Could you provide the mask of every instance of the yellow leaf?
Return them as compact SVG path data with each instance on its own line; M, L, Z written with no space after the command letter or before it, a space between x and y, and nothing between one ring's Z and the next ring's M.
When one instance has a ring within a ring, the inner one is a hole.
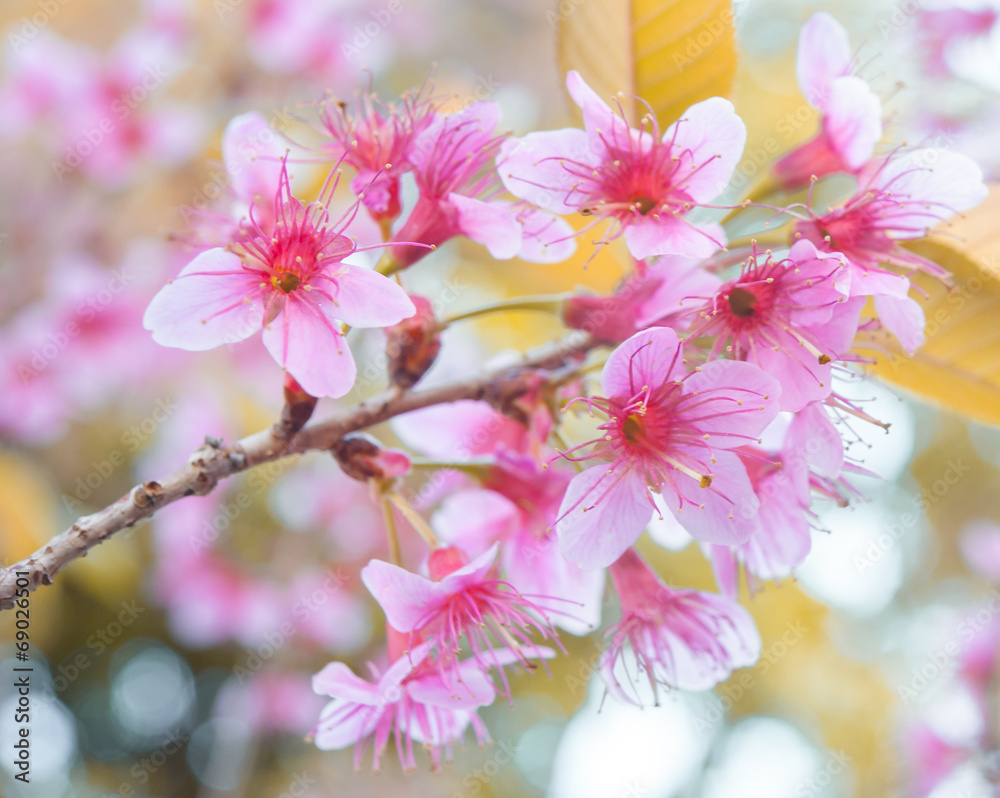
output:
M712 96L727 96L731 89L737 62L730 0L579 0L576 4L565 0L558 16L558 46L560 67L565 70L576 69L601 97L607 99L622 92L624 109L633 123L638 115L632 96L638 96L650 103L663 127L676 120L692 104Z
M912 294L922 306L927 319L925 345L909 358L890 336L866 336L856 347L876 360L870 371L880 378L951 410L985 423L1000 425L1000 231L996 223L1000 209L1000 187L993 186L988 200L947 228L947 236L938 234L909 246L912 251L948 269L954 276L954 287L950 290L934 279L919 275L913 281L928 294L924 297Z

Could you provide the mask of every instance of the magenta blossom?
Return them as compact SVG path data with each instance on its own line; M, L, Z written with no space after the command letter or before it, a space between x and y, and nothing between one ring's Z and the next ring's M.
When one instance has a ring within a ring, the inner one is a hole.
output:
M499 106L493 102L479 100L452 114L437 114L413 140L407 154L420 194L415 206L394 238L393 257L400 266L408 267L427 254L427 249L414 247L402 242L419 242L426 245L437 246L457 235L463 235L486 246L493 258L508 259L518 254L522 245L522 229L510 204L489 201L496 194L497 182L494 160L503 138L495 133L500 117Z
M850 348L858 327L863 298L848 299L835 287L839 272L847 267L845 257L838 252L822 253L809 241L801 240L794 244L786 259L776 260L768 254L762 262L754 255L745 262L740 276L722 285L712 299L696 311L697 319L691 323L690 337L714 335L714 343L709 358L715 358L723 351L731 351L734 358L754 363L776 378L782 385L780 408L796 412L812 402L824 399L831 391L831 362L842 358Z
M622 619L605 633L610 643L601 661L601 674L608 690L620 700L639 705L645 703L645 690L639 691L639 685L646 681L655 697L662 686L669 689L706 690L728 678L733 669L753 665L760 657L761 640L752 618L739 604L719 595L692 590L675 590L665 585L633 549L629 549L609 569L621 605ZM629 673L629 663L622 656L627 645L632 651L637 672Z
M422 643L406 653L405 645L389 630L391 664L383 674L373 665L369 664L374 684L358 677L342 662L331 663L313 677L314 692L333 697L325 708L313 733L315 744L320 750L336 750L355 745L354 767L359 770L369 744L373 744L373 770L379 770L381 756L391 737L395 738L396 748L402 768L411 771L416 768L413 741L423 745L431 757L433 770L440 770L443 749L445 759L450 760L452 743L461 740L470 724L480 745L489 741L489 735L474 709L493 703L495 690L489 677L476 662L467 661L457 664L455 684L445 684L431 656L432 642Z
M327 206L333 189L328 183L320 201L304 204L292 195L285 169L274 202L274 227L265 229L253 219L241 229L240 243L233 247L215 248L200 254L154 297L144 315L144 324L159 344L198 352L242 340L263 328L263 341L270 354L310 395L340 397L352 389L357 369L344 339L341 322L358 327L386 327L414 314L414 305L399 285L378 273L344 262L359 247L344 233L347 219L331 223Z
M839 172L857 174L871 159L876 145L882 136L882 103L864 80L853 75L851 52L847 32L830 14L820 12L813 15L801 29L797 57L798 82L809 104L821 112L821 129L818 135L779 160L773 168L782 188L792 190L807 185L812 176L820 177Z
M330 140L323 148L335 162L343 161L353 167L357 173L350 186L375 220L389 222L400 214L400 176L411 169L407 158L415 137L431 124L434 118L430 104L422 91L415 96L404 95L399 105L387 105L379 101L369 90L358 95L355 112L351 113L345 103L326 100L320 104L319 116L324 131Z
M602 436L581 446L594 445L589 455L577 459L601 461L573 478L564 498L557 527L564 556L586 569L610 565L637 540L656 509L651 491L656 491L679 513L678 520L691 534L703 541L733 545L744 542L752 531L758 503L740 458L729 450L755 440L778 412L781 384L751 363L718 359L691 373L686 370L677 334L669 328L654 327L632 336L610 355L600 378L604 395L587 401L609 418L600 428Z
M695 104L662 135L652 113L644 117L641 129L631 129L583 80L577 72L571 71L566 78L569 92L584 114L585 131L573 128L533 133L504 143L500 161L500 174L509 192L537 206L558 213L580 212L613 222L604 242L624 233L629 250L638 259L671 253L696 258L709 256L725 244L721 228L714 224L696 224L685 219L689 209L712 201L724 191L745 146L746 128L728 101L717 97Z
M545 639L558 643L557 634L543 609L493 573L499 545L495 545L470 562L464 552L453 546L436 549L429 560L431 580L386 562L372 560L361 572L362 581L381 606L391 627L416 639L429 639L437 645L439 670L450 682L463 636L468 643L474 661L484 668L499 666L507 696L510 692L501 665L514 661L531 668L524 651L536 657L546 657L551 650L541 648L530 640L530 631L535 628ZM490 632L502 642L503 648L494 650Z
M605 576L603 570L583 570L565 559L559 549L557 536L553 528L559 506L573 472L564 469L540 467L534 458L502 448L496 452L494 463L485 470L481 488L467 488L448 495L433 518L434 527L443 540L460 546L476 556L499 540L502 544L500 555L503 571L520 590L530 595L558 597L563 602L559 610L550 609L553 623L573 634L587 634L599 625Z
M874 295L876 310L883 325L897 336L904 348L912 352L922 344L924 320L922 308L908 296L909 279L884 268L886 264L911 271L922 270L943 279L948 273L939 266L900 247L900 242L924 237L930 228L980 203L988 194L980 169L970 158L949 151L927 148L885 159L862 188L843 205L798 223L795 232L797 238L804 237L826 252L841 252L847 259L849 268L839 274L836 283L839 290L850 297Z

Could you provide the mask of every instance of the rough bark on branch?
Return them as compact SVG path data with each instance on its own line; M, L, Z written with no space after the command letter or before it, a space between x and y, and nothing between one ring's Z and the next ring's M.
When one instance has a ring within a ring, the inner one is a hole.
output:
M119 532L151 516L159 509L187 496L208 494L224 478L281 458L314 450L328 450L347 433L363 429L410 411L442 403L466 399L486 400L503 412L510 410L510 403L536 386L538 372L557 377L571 360L595 347L595 341L579 333L525 356L514 365L471 378L417 391L389 390L342 411L325 420L307 425L288 440L280 423L226 446L211 439L192 453L187 463L160 479L137 485L114 503L97 512L81 518L27 558L0 572L0 610L12 608L15 599L17 572L26 573L29 591L51 583L57 573L75 559L86 555L88 550Z

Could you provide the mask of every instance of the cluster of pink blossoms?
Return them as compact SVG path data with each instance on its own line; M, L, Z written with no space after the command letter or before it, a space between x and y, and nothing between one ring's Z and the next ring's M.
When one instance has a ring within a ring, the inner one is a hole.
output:
M816 500L845 504L856 494L848 478L863 469L849 457L840 429L846 415L867 416L837 390L836 379L861 359L851 348L859 328L888 330L910 352L922 344L923 315L908 278L916 270L947 280L945 271L902 246L986 197L981 173L971 160L941 149L900 147L876 156L882 133L880 101L852 69L846 34L829 15L816 15L803 30L797 69L806 100L822 113L818 136L773 165L781 192L811 186L806 202L773 203L787 225L766 251L748 238L729 240L724 222L745 203L723 204L747 131L730 101L715 97L695 104L663 130L650 109L634 127L572 71L566 87L582 113L583 126L513 137L500 131L500 106L483 100L449 112L427 86L393 104L364 93L354 105L322 100L314 124L324 143L309 150L274 140L263 117L248 113L229 124L222 149L232 186L225 203L200 215L200 252L149 304L144 324L163 345L198 351L246 340L257 332L298 398L343 397L356 386L357 368L348 343L348 328L383 328L397 390L426 386L423 375L437 359L445 372L450 356L430 300L407 293L409 271L456 236L481 244L494 259L565 260L585 235L599 247L621 236L635 261L634 272L611 297L574 297L561 303L564 324L588 332L589 356L607 347L598 392L589 392L584 354L569 359L570 374L550 383L543 374L517 397L428 407L395 419L395 433L437 476L413 502L398 489L412 459L365 436L347 437L333 451L347 475L369 483L385 507L389 545L357 575L386 615L387 648L367 681L336 661L314 676L314 690L330 698L312 734L320 749L354 748L357 768L371 747L375 769L391 740L405 769L415 768L414 742L426 747L436 768L470 727L480 744L490 738L477 712L501 694L512 700L508 668L534 669L562 651L558 630L579 636L599 629L608 574L621 614L606 630L600 672L611 695L640 704L664 689L709 689L759 657L762 643L749 613L738 603L741 570L751 587L790 575L808 554ZM716 571L719 594L666 585L634 547L654 518L669 519L699 542ZM821 213L813 211L811 185L835 172L855 176L857 192ZM331 170L315 198L302 199L294 172L313 170L319 161ZM399 545L399 533L419 533L425 550ZM344 168L352 171L347 202L339 179ZM378 247L382 254L374 269L361 253ZM861 318L867 297L874 297L875 318ZM581 232L562 217L586 216ZM590 439L575 433L590 415Z

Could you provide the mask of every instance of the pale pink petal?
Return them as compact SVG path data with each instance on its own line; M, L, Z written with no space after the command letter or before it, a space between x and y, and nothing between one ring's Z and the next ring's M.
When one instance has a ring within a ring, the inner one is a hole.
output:
M816 108L824 109L829 96L831 83L836 79L851 74L851 51L847 31L827 12L818 12L809 19L800 32L796 68L799 85L808 102Z
M265 117L257 112L249 112L233 118L227 125L223 135L222 154L225 167L230 176L234 193L246 202L269 202L277 192L282 165L281 161L284 151L279 142L279 137L269 125Z
M812 466L827 477L834 478L840 474L844 461L844 442L840 432L834 425L822 405L817 404L806 408L795 415L788 431L788 453L783 459L786 468L795 467L789 460L795 460L801 465ZM808 497L804 495L801 499L807 501Z
M515 257L521 248L522 232L513 211L502 204L493 204L452 192L447 199L458 213L457 225L463 234L477 243L483 244L495 259L504 260Z
M624 234L629 251L638 260L660 255L679 255L687 258L700 259L709 257L725 245L726 239L721 227L713 223L705 223L697 225L671 214L666 214L657 219L650 215L628 223L625 227Z
M664 483L661 491L666 505L676 516L677 521L698 541L736 546L747 541L756 526L759 503L745 468L737 455L719 450L715 454L716 462L711 465L713 479L710 486L702 488L695 479L682 475L677 476L672 487ZM686 501L682 504L676 494L680 494Z
M662 137L665 143L673 142L671 152L674 157L680 157L679 170L675 178L675 187L697 202L710 202L726 189L744 149L746 141L746 128L731 102L720 97L712 97L689 107L679 120L669 127Z
M557 213L569 213L578 209L580 201L572 202L574 185L580 180L564 166L564 160L596 167L601 161L599 155L591 152L585 131L574 128L535 132L520 138L509 139L502 144L498 161L498 172L505 187L512 194L540 208Z
M671 551L682 551L694 540L678 521L676 510L668 508L663 496L658 493L652 494L656 511L646 529L649 538L657 544Z
M633 335L614 350L608 358L602 370L601 383L602 393L607 397L631 397L639 393L644 386L656 387L683 374L682 356L676 331L666 327L652 327Z
M865 304L865 297L855 297L849 300L840 302L833 307L831 317L821 325L808 325L808 330L822 346L831 357L841 356L847 353L851 348L859 326L861 312Z
M540 263L559 263L573 255L577 247L574 228L565 220L541 209L529 208L517 210L517 219L522 228L522 242L518 257L529 262Z
M699 593L700 599L710 605L717 617L717 639L726 652L727 657L719 659L694 656L690 648L680 640L672 649L677 678L676 686L681 689L695 691L707 690L727 678L734 669L755 664L760 657L762 646L760 635L752 618L742 606L722 596L709 593Z
M927 148L909 152L890 160L873 183L890 194L901 205L892 212L891 225L894 237L905 239L922 237L927 229L957 213L970 209L983 201L989 192L983 181L982 171L976 163L966 156L951 151L933 148Z
M180 275L161 289L146 308L142 325L152 332L154 340L159 344L194 351L201 351L246 339L262 327L264 315L258 287L259 277L243 269L238 255L217 247L199 254L181 271Z
M474 662L466 662L459 665L453 682L447 684L438 673L415 679L407 683L407 692L413 700L423 704L454 709L468 709L491 704L495 697L495 688L489 676Z
M767 492L768 480L759 486L763 496L759 516L759 526L743 549L746 564L751 573L760 578L768 580L787 577L794 568L801 564L811 549L811 537L810 526L802 507L798 505L795 497L787 494L781 482L771 496Z
M583 113L584 123L588 137L591 151L602 156L606 150L605 142L610 143L613 147L625 149L634 137L634 133L623 119L588 85L577 71L572 70L567 73L566 85L571 97Z
M722 283L718 277L702 268L699 263L679 257L668 258L664 257L657 260L656 265L649 271L654 275L663 275L663 279L649 298L642 303L636 323L641 327L657 322L679 311L701 306L714 295Z
M335 277L336 288L331 291L337 306L328 313L351 326L363 328L392 326L416 313L415 306L401 286L393 280L372 270L342 263Z
M882 136L882 108L880 99L861 78L849 76L834 80L830 88L829 101L826 106L823 126L832 147L846 165L853 170L859 169L871 159L876 145Z
M748 443L746 436L757 438L776 416L779 411L780 384L758 367L750 363L735 361L715 360L706 364L684 381L685 394L697 394L697 398L685 406L684 417L701 431L711 435L706 444L714 448L731 448Z
M304 390L313 396L338 398L348 393L353 386L356 375L356 365L346 342L335 322L325 314L319 305L310 298L299 298L300 291L288 295L285 308L264 330L263 343L276 362L297 380Z
M443 578L440 583L442 591L447 594L454 594L469 586L478 584L485 578L492 568L499 550L499 543L494 543L488 550L476 556L466 565L457 569Z
M492 490L477 488L457 492L445 498L432 519L433 528L444 542L457 545L469 554L475 556L486 550L496 541L505 539L516 531L519 520L519 509L507 498Z
M885 328L894 334L907 352L912 354L923 345L925 338L925 317L922 307L913 298L905 297L876 296L874 300L875 308L879 318Z
M574 635L584 635L593 632L600 623L605 577L604 569L584 570L564 557L559 548L558 536L552 532L540 537L528 532L502 549L504 573L523 595L556 597L560 600L548 602L550 618L555 625Z
M420 622L426 619L428 611L440 602L445 593L441 585L397 566L378 560L373 560L361 570L361 579L363 583L382 608L390 625L396 630L404 633L413 631Z
M366 734L375 708L361 708L351 702L335 699L325 706L320 715L320 721L314 733L313 742L318 749L325 751L342 749L354 745Z
M907 277L895 274L878 269L869 269L857 265L849 260L849 268L837 276L835 283L838 290L853 297L873 295L884 295L902 298L907 297L911 283Z
M327 665L318 673L312 677L312 686L315 693L329 696L356 703L375 705L378 701L378 692L376 687L367 681L355 675L347 665L341 662L332 662Z
M708 555L711 562L716 583L723 595L734 600L738 600L739 590L739 562L732 547L714 544L707 547Z
M761 369L780 383L781 389L779 404L782 410L797 412L811 403L825 399L832 390L831 376L833 367L830 363L820 364L818 356L811 352L792 335L778 330L772 332L772 336L777 342L774 347L764 345L755 347L751 358ZM837 353L823 353L829 355Z
M484 401L462 400L413 411L392 419L392 429L409 446L428 456L446 459L466 460L481 455L492 453L498 445L522 452L527 444L527 435L523 426L501 414Z
M585 569L603 568L611 564L639 538L653 513L653 507L645 484L640 475L620 469L613 474L608 474L608 466L598 465L585 470L571 481L559 511L560 520L557 526L563 557Z

